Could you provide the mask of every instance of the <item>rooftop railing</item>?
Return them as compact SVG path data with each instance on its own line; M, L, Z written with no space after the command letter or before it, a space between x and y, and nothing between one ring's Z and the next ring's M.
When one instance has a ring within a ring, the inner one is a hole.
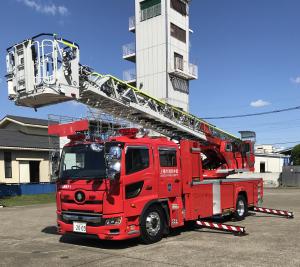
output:
M136 24L135 20L135 16L133 16L129 18L129 30L131 31L135 29Z
M136 70L134 69L128 69L130 70L125 70L123 73L123 79L125 82L134 81L136 80Z
M136 52L136 48L135 43L128 43L130 44L123 45L123 57L126 57L134 55Z
M198 66L194 64L190 63L189 64L189 74L196 78L197 80L198 76Z

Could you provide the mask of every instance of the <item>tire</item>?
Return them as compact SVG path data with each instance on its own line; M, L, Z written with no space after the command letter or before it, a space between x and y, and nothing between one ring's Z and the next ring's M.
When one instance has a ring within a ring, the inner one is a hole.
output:
M247 216L248 212L248 207L246 199L243 195L239 195L237 199L236 206L236 210L234 214L234 218L238 221L240 221L244 219Z
M162 208L158 206L150 206L142 216L141 221L140 227L141 229L141 234L140 238L143 243L146 244L151 244L157 242L161 240L163 236L165 224L165 217Z

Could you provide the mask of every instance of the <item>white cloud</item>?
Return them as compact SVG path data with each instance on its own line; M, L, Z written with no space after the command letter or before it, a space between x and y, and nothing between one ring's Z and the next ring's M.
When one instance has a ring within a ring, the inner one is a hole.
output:
M69 9L68 11L67 7L60 5L56 5L52 3L47 4L43 3L39 0L18 0L18 2L20 2L36 11L36 12L40 13L54 16L56 15L65 16L69 14Z
M250 104L250 106L257 108L258 108L270 105L272 103L262 100L263 99L258 99L260 100L252 101Z
M291 82L296 84L299 85L300 85L300 76L299 76L295 78L291 78Z
M70 14L69 13L68 9L64 6L58 6L58 13L63 16L66 15Z

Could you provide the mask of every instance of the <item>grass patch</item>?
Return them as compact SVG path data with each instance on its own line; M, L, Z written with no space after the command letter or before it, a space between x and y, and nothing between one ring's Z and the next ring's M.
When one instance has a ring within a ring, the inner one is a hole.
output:
M51 193L47 194L29 195L16 196L0 198L0 204L6 206L6 207L21 206L37 204L42 204L53 203L56 201L55 194L56 193Z

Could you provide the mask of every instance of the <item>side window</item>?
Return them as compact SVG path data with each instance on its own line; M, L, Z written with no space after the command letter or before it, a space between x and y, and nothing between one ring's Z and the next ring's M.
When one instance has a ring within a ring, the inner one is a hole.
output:
M171 24L171 36L185 43L186 43L186 31L183 29L172 23Z
M131 174L145 169L149 167L149 149L146 147L128 147L126 153L125 161L126 167L126 174Z
M141 2L140 1L141 17L141 21L144 21L160 15L161 15L161 0L145 0Z
M175 52L174 55L174 69L176 70L178 69L182 71L184 70L184 63L183 56Z
M4 157L5 173L5 178L12 178L12 153L10 152L4 152Z
M179 0L171 0L171 8L175 10L181 14L181 15L186 16L187 14L187 7L186 3L183 2Z
M177 166L177 162L176 151L175 149L159 149L160 166L163 167L175 167Z
M226 146L226 152L232 152L233 150L232 144L231 143L227 143Z
M249 143L245 143L241 146L243 147L243 152L246 153L251 151L250 148L250 144Z

